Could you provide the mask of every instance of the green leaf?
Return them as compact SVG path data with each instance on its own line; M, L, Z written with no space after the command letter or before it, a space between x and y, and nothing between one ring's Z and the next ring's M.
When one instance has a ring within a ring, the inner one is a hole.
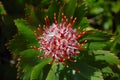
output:
M51 2L52 1L54 0L39 0L41 1L39 5L41 7L39 8L44 8L48 7Z
M103 73L106 74L113 74L113 72L111 68L109 67L104 67L102 70Z
M26 68L24 68L24 73L21 74L24 76L20 77L24 80L29 80L30 78L30 77L33 67L29 66L26 66Z
M35 9L37 8L32 5L26 5L25 10L27 20L29 23L30 24L33 26L38 26L38 25L40 22L36 13L39 12L39 9Z
M118 13L120 10L120 1L119 0L113 3L112 4L112 10L114 13Z
M99 60L104 61L111 65L115 64L119 64L120 62L120 61L117 56L116 56L112 53L108 51L100 50L96 50L98 51L93 51L93 52L95 56L95 60L97 61L101 61Z
M74 15L74 14L76 7L77 0L69 0L64 3L63 11L62 11L67 17L68 18L69 18Z
M93 67L81 62L79 65L80 72L79 75L80 76L84 78L84 80L103 80L103 77L101 72L99 72L101 71Z
M67 19L70 19L71 16L74 16L75 18L74 14L76 7L77 0L65 0L61 1L58 17L58 22L61 22L62 15L60 14L64 13ZM62 6L61 7L61 5L62 5Z
M49 58L45 60L34 67L31 74L30 79L31 80L41 80L42 74L42 72L41 72L44 66L48 64L51 59Z
M81 40L85 40L94 41L109 41L112 35L105 32L104 32L97 30L89 30L91 31L87 31L86 34Z
M47 14L49 17L51 23L53 23L54 17L54 13L56 13L56 15L58 15L59 9L59 5L57 1L52 1L51 5L49 6ZM56 17L57 17L57 16L56 16Z
M7 47L11 52L15 54L20 54L18 53L24 50L27 49L26 44L27 46L27 41L24 39L22 35L18 34L16 35L15 35L14 39L10 40L8 44L7 42ZM29 48L30 48L30 47L29 46Z
M36 43L36 38L33 31L30 29L30 25L27 25L29 24L25 21L27 20L21 19L17 19L14 21L16 26L17 26L18 30L18 34L19 33L24 37L28 39L30 41L31 41L32 44L35 40Z
M30 74L31 74L32 69L33 69L34 65L36 65L37 63L40 62L40 59L37 57L40 54L40 51L37 51L32 49L24 50L24 51L20 52L20 58L19 59L20 59L20 61L19 60L17 65L18 66L18 70L17 70L19 75L18 76L21 77L23 80L28 80L30 78ZM23 74L24 71L24 74ZM23 76L21 77L21 76ZM23 77L23 78L22 77Z
M115 53L117 56L120 52L119 48L120 50L120 38L118 34L117 37L116 35L111 43L108 43L112 46L109 46L111 51ZM116 29L119 30L119 29L120 28Z
M104 24L104 28L105 30L109 30L112 25L113 25L112 18L108 18L108 19Z
M93 8L92 8L90 13L93 14L97 15L103 12L104 10L104 8L100 7L95 7Z
M100 50L105 48L107 44L107 42L89 42L88 45L88 49L91 50Z
M9 50L14 53L16 54L20 54L18 53L24 50L29 49L30 49L30 46L37 46L38 44L38 40L37 42L35 35L34 37L34 32L30 29L28 24L27 24L25 20L21 19L17 19L16 21L15 19L15 25L16 25L18 29L18 33L15 37L14 35L14 39L10 41L7 45Z
M75 11L74 16L78 18L77 19L75 25L76 26L78 27L81 26L80 23L84 16L85 16L86 12L86 7L87 9L86 5L86 1L84 0L78 0L77 2L77 6Z
M58 67L56 63L54 62L52 65L52 66L47 76L46 80L59 80L59 74L57 73L57 69Z
M84 0L62 0L64 1L60 4L62 5L64 5L60 7L60 12L58 18L58 22L62 21L61 20L61 13L63 12L69 20L71 16L78 18L77 19L75 24L77 28L78 26L79 28L79 24L84 16L86 12L86 4Z
M40 51L37 51L33 49L27 49L27 50L20 52L21 61L26 65L31 65L32 66L38 63L40 60L38 57L41 53Z
M101 72L97 71L95 73L94 71L94 75L93 77L92 75L90 80L104 80Z
M0 15L7 15L7 14L6 10L5 10L3 5L1 1L0 3Z
M71 80L69 79L74 80L103 80L102 72L98 69L87 64L81 60L77 62L76 65L74 65L78 71L79 68L80 72L75 72L75 70L70 71L66 71L68 72L63 75L66 76L68 80Z
M102 72L104 77L110 77L110 76L114 77L119 78L118 72L119 74L120 70L120 69L115 70L117 71L113 70L116 68L112 68L111 70L111 67L107 67L109 66L102 68Z
M76 27L80 27L80 31L83 31L84 28L85 30L86 26L87 28L89 24L87 18L83 18L79 24L79 26L74 26ZM73 26L73 28L74 28L74 27Z

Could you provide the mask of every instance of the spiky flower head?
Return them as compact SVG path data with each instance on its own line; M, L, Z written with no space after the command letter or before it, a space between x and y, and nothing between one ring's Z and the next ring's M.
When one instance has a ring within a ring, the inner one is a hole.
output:
M37 38L39 42L40 46L41 47L37 48L34 46L33 48L41 51L42 49L44 54L43 57L43 58L47 58L50 57L54 60L51 62L55 61L59 63L64 62L62 63L66 63L63 61L68 60L74 62L76 62L76 60L71 60L71 57L74 56L78 55L80 53L79 50L84 43L79 43L78 40L79 39L85 34L85 31L83 31L79 33L77 29L73 29L72 27L73 27L76 20L76 18L71 17L69 21L67 20L65 15L62 12L62 16L61 23L58 23L56 19L56 15L54 12L54 22L51 26L50 23L50 21L48 17L48 15L45 19L45 23L46 23L43 29L45 30L42 30L39 26L38 28L39 34L35 31L34 30L35 35Z

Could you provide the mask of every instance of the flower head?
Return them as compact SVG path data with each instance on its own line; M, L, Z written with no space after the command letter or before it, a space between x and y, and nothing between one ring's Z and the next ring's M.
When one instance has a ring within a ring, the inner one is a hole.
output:
M35 30L34 32L39 42L40 46L39 48L34 47L34 49L41 50L43 50L44 55L43 57L45 58L50 57L54 60L60 63L60 62L64 62L65 60L69 60L73 62L76 62L76 60L70 60L71 56L75 56L79 54L80 53L79 50L84 43L82 43L80 44L77 40L81 38L85 33L85 31L83 31L80 33L77 32L77 30L72 28L73 27L76 20L76 18L71 17L69 23L68 20L67 21L66 17L62 12L62 16L61 23L58 24L57 20L56 19L56 15L54 12L54 22L51 26L50 23L50 21L48 17L48 15L45 19L46 26L45 24L44 29L44 30L43 32L39 26L38 29L38 30L40 34L39 36Z

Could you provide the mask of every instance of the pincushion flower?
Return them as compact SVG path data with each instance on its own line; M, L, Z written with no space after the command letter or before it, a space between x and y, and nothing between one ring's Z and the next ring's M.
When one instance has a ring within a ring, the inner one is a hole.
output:
M37 38L40 45L39 49L34 46L33 48L44 52L42 53L44 54L42 58L46 58L51 57L52 59L51 64L54 60L55 61L59 63L64 62L62 63L66 64L65 61L66 60L68 60L72 62L76 62L76 60L72 60L71 58L72 56L76 56L81 53L80 52L79 50L80 50L84 43L85 42L79 43L78 41L85 33L85 31L83 31L79 33L77 29L73 29L74 24L76 20L76 18L71 17L69 21L67 20L65 15L62 12L62 16L61 23L58 23L56 19L56 13L54 13L54 22L51 26L50 23L50 21L48 17L48 15L45 19L45 23L46 23L42 31L41 27L38 27L38 34L37 31L34 31L35 35Z

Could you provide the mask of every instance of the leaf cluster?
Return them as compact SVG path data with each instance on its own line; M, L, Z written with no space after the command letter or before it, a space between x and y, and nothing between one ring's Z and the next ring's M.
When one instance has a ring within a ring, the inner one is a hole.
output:
M107 31L102 31L92 28L91 30L89 26L88 20L85 16L87 11L87 7L86 5L87 1L90 3L90 1L88 0L51 0L34 0L36 1L31 0L27 2L23 0L18 0L19 5L21 5L25 4L25 15L22 19L18 18L19 19L14 19L14 23L17 29L17 34L7 43L7 47L11 52L11 53L17 57L18 57L17 64L17 77L21 80L114 80L114 79L118 80L120 77L120 60L118 56L120 50L115 47L119 46L119 37L111 33L105 32ZM84 42L82 41L87 40L87 42L85 45L86 49L80 51L80 55L74 58L78 61L74 63L67 61L66 62L69 66L69 68L67 68L62 64L58 64L55 62L51 65L47 64L51 61L51 58L45 59L41 59L36 56L42 55L42 51L37 51L33 49L30 48L30 46L35 46L39 47L38 41L34 35L34 30L36 30L38 26L39 25L43 26L45 24L44 22L44 18L45 16L49 16L52 25L53 21L53 15L54 13L58 14L57 19L60 24L61 20L61 13L64 13L69 20L71 16L76 17L78 17L74 27L75 28L81 27L80 28L80 33L82 30L86 30L86 33L79 42ZM0 15L6 14L4 7L0 4ZM116 34L120 34L120 29L116 32ZM80 70L80 72L76 72L76 70ZM95 5L90 5L93 6Z

